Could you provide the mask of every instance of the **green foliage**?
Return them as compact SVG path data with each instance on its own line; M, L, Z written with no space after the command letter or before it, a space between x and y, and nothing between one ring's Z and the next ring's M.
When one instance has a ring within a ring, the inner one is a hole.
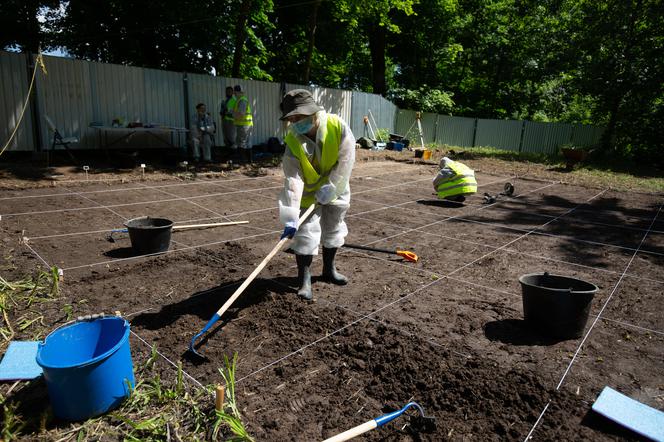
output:
M0 46L25 48L64 46L73 56L91 60L193 72L212 72L229 77L237 49L243 49L238 75L242 77L368 91L387 95L403 108L471 117L525 119L534 121L579 123L605 126L604 155L663 164L664 137L660 134L664 113L664 90L660 76L664 69L664 11L660 0L559 0L555 1L515 0L328 0L319 2L295 0L252 0L245 12L246 0L166 1L138 6L125 0L97 4L82 0L26 2L8 0L0 5ZM236 42L236 31L246 18L246 35L240 47ZM304 69L311 53L311 69Z
M43 316L39 311L39 304L54 302L59 295L58 276L58 269L54 267L50 272L40 271L33 277L27 277L17 281L7 281L0 275L0 313L2 317L3 324L0 328L0 334L4 340L0 345L0 350L4 348L18 333L25 337L26 335L32 339L39 339L43 337L47 329L43 322Z
M221 375L225 382L226 401L223 405L223 410L216 410L216 418L213 435L215 439L222 424L225 424L236 437L229 440L240 442L253 442L253 440L245 428L237 402L235 390L235 376L238 354L234 353L232 361L230 361L227 355L224 355L224 367L219 369Z
M429 88L425 85L417 90L397 88L391 90L388 97L390 99L401 108L416 110L426 112L430 112L442 114L450 114L454 107L454 102L452 99L452 94L444 91Z

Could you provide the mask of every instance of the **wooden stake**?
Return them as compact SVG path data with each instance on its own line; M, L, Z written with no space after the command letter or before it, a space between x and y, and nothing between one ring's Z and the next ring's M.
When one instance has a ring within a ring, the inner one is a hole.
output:
M223 411L224 398L225 394L225 390L224 386L220 385L217 385L216 388L215 403L215 407L216 411Z

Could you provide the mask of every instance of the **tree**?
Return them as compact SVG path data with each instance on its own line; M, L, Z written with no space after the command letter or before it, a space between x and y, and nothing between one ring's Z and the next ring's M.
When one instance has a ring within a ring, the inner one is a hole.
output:
M45 46L45 34L41 27L40 16L49 8L56 8L60 2L56 0L3 0L0 4L0 48L13 48L26 51L37 52L40 46Z
M622 149L634 145L652 144L654 150L658 144L660 157L662 144L661 129L653 131L652 117L661 115L664 98L664 88L662 78L664 70L664 8L659 0L584 0L569 3L571 23L572 46L576 52L578 61L575 82L579 93L590 94L598 99L594 115L596 123L606 123L602 145L606 149ZM650 132L647 136L642 131Z
M399 33L400 29L394 22L392 17L400 12L408 15L413 14L413 6L418 0L377 0L369 2L362 0L337 0L337 17L340 21L349 23L350 28L354 34L359 33L367 38L371 62L371 69L372 91L377 94L383 94L387 93L386 72L386 61L387 33Z

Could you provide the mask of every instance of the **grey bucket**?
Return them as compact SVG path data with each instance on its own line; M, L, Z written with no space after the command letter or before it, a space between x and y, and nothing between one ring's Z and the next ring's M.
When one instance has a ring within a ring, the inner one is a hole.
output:
M571 339L578 338L582 335L588 319L592 300L598 289L596 285L579 279L557 275L551 275L546 272L522 275L518 280L521 284L524 315L525 321L531 326L547 336L564 339Z

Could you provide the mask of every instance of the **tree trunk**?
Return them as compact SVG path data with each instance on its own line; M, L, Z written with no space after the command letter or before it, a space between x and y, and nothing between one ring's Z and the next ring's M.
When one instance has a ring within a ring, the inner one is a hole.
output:
M371 25L369 28L369 47L371 56L372 68L372 75L373 93L383 95L386 93L386 80L385 76L386 64L385 60L386 38L386 29L379 25Z
M239 78L243 55L244 45L247 35L246 28L252 3L252 0L243 0L236 22L235 37L235 48L231 76L235 78Z
M309 82L312 62L313 53L315 42L315 36L317 24L317 16L320 5L322 0L316 0L313 7L309 20L309 38L307 54L306 55L305 70L303 78L303 83L308 84Z
M610 111L609 120L601 139L602 148L605 150L611 149L613 146L613 142L615 131L616 126L618 119L618 114L620 109L620 105L622 100L622 96L616 96L613 101L611 107Z
M38 1L29 1L24 4L24 6L26 25L26 31L24 39L24 46L27 51L37 54L40 47L41 34L40 25L37 16L40 5Z

